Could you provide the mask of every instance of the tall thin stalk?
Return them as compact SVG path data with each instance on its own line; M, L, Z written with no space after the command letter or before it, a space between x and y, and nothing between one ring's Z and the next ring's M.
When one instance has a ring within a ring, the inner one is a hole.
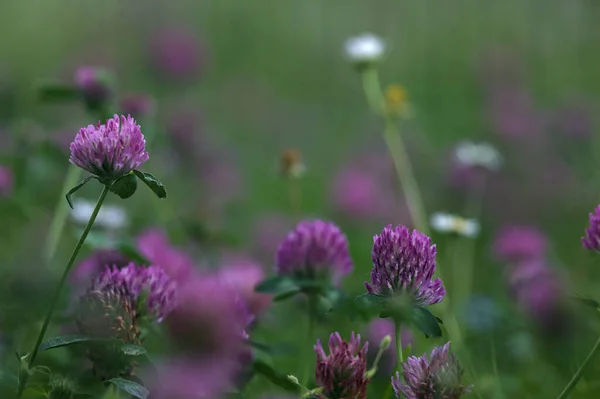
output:
M70 271L78 254L84 243L92 227L104 201L110 189L110 185L104 185L102 192L100 196L85 228L73 251L60 280L57 286L41 329L31 354L27 359L27 365L29 369L33 365L39 351L39 348L43 340L56 307ZM28 374L25 373L20 376L17 398L20 398L27 384Z
M583 362L567 385L556 399L566 399L570 394L577 384L583 375L587 367L591 361L595 356L600 348L600 338L599 338Z

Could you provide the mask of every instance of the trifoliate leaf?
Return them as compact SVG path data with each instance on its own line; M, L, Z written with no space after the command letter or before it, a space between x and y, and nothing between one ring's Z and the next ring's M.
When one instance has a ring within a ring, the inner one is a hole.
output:
M163 199L167 197L167 193L165 188L163 184L150 173L142 172L134 169L133 173L149 187L159 198Z
M133 174L129 174L120 178L113 183L110 188L110 191L118 195L122 199L126 199L131 197L135 192L137 188L137 177Z
M420 331L424 333L427 338L431 337L436 338L442 336L442 331L439 325L438 320L427 308L419 306L413 307L412 316L412 324L416 326Z
M129 380L121 378L113 378L107 381L107 382L111 383L115 385L120 389L140 399L147 399L149 392L145 387L136 382Z

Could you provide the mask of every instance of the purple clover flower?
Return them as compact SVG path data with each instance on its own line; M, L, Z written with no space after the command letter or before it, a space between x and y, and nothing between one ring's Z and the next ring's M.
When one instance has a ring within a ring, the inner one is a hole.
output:
M339 285L341 278L353 271L353 264L349 252L347 238L335 224L319 220L301 221L292 232L288 234L280 245L276 255L276 273L280 275L294 276L301 278L316 278L331 277L334 285Z
M545 256L547 251L548 243L547 237L537 228L533 226L521 225L515 225L502 228L495 237L493 248L496 256L499 260L509 262L518 262L524 260L541 258Z
M432 350L429 360L426 355L420 357L410 356L402 366L404 383L398 371L392 379L392 384L397 397L409 399L434 398L458 399L469 392L472 387L464 385L462 381L463 370L459 362L450 351L450 342L441 347L437 347Z
M223 267L220 268L218 274L223 281L237 291L240 296L245 302L252 313L257 314L264 312L271 304L271 296L266 294L259 293L255 291L255 286L264 279L265 273L262 266L255 262L251 259L241 255L227 254L222 261Z
M5 197L9 196L12 192L14 183L13 180L13 176L12 171L8 168L0 165L0 196Z
M169 239L163 230L156 228L151 228L146 230L137 237L137 247L141 254L152 264L161 267L167 275L178 283L186 281L193 273L196 266L188 254L182 250L173 246L169 241Z
M86 128L80 129L70 146L71 156L69 162L95 175L104 182L118 179L136 169L148 160L149 156L145 149L145 139L136 121L130 116L119 116L115 114L113 118L107 120L105 124L90 125Z
M286 235L294 223L290 218L283 214L275 213L266 213L258 217L254 222L252 233L253 241L252 245L260 259L272 261L273 254L277 251L278 244Z
M150 47L150 55L151 61L156 70L167 77L176 79L181 78L190 78L198 75L203 65L206 52L194 32L183 27L169 27L162 30L154 37Z
M79 287L86 287L98 276L105 270L107 265L113 265L119 268L127 266L131 261L131 260L118 251L114 250L103 249L95 251L89 256L81 261L75 268L69 277L72 284L75 289L79 289Z
M496 88L491 94L490 109L491 122L495 131L501 135L509 139L524 139L539 136L543 130L543 120L536 109L530 93L519 87L504 86Z
M512 268L509 278L509 284L510 292L520 308L540 326L549 332L555 333L563 331L568 324L563 305L565 290L562 281L552 268L543 259L535 259L521 262Z
M107 101L111 97L112 91L109 84L107 72L100 68L89 66L84 66L77 69L75 73L74 80L76 85L81 91L86 102L90 105L97 106Z
M366 377L368 342L361 348L361 342L360 335L353 333L351 335L350 341L344 341L338 332L330 334L329 345L329 355L326 354L319 339L314 347L317 359L316 370L316 381L317 385L323 387L323 395L329 399L366 399L368 381L370 380Z
M141 334L138 324L135 299L124 285L109 285L96 289L91 289L81 297L78 303L76 322L77 328L79 333L95 338L117 340L125 344L142 345ZM94 374L103 379L115 377L132 375L136 365L130 356L125 355L118 346L107 342L95 342L86 343L86 355L93 364Z
M132 297L136 304L136 309L140 309L138 301L145 299L144 308L150 316L154 318L159 322L163 320L177 305L176 296L176 284L160 267L156 266L143 267L131 263L125 267L120 269L116 266L109 267L101 274L97 278L92 284L91 291L102 291L109 287L123 287Z
M145 116L150 113L153 109L155 104L153 99L147 95L141 94L129 94L121 99L120 104L121 111L125 114L129 114L135 117L141 117Z
M371 281L365 283L368 293L383 296L390 296L401 293L407 293L419 305L430 305L441 302L445 295L445 289L441 279L432 280L436 267L436 247L428 236L416 230L411 231L405 226L400 225L394 228L389 224L380 235L375 235L372 253L373 268L371 274Z
M594 130L593 115L588 104L582 100L571 100L571 101L556 111L556 119L554 123L556 131L570 139L589 139Z
M581 239L583 245L585 249L592 251L600 252L600 204L595 208L594 212L589 214L589 227L585 229L585 235Z
M166 326L175 343L188 353L193 353L201 357L210 356L220 359L233 359L238 360L246 348L243 342L248 338L245 329L253 319L244 302L230 286L214 275L198 275L178 287L179 303L166 320Z
M335 176L332 187L332 199L334 206L344 214L356 219L366 220L383 216L389 214L390 204L385 201L386 197L380 195L381 189L375 178L366 171L356 168L356 170L352 169L345 169Z

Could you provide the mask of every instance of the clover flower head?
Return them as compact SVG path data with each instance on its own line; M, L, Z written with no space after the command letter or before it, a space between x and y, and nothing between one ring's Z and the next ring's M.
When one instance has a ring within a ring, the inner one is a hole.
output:
M344 341L338 332L330 334L329 345L329 355L326 354L319 339L314 347L317 356L316 375L316 381L318 385L324 388L323 393L326 398L331 399L365 399L369 379L366 377L368 342L361 349L361 339L359 334L352 333L349 341Z
M585 249L592 251L600 252L600 205L595 208L594 212L589 214L589 227L585 229L585 234L581 240L583 245Z
M159 322L163 320L177 305L176 294L176 283L166 275L162 268L155 266L143 267L131 263L127 266L120 269L115 266L109 267L93 282L91 290L101 291L108 287L121 287L129 293L136 304L135 308L139 310L141 306L140 301L144 301L143 308L148 314Z
M405 293L409 295L417 305L429 305L441 302L445 295L445 289L440 278L432 280L436 267L436 247L428 236L416 230L411 231L405 226L400 225L396 227L389 225L379 234L375 236L372 252L373 267L370 282L365 283L368 293L383 296L391 296Z
M145 139L137 122L130 116L115 116L107 120L105 124L90 125L80 129L70 146L71 155L69 160L73 164L93 174L104 182L113 181L125 175L138 168L148 160L149 156L145 149Z
M462 381L463 370L459 362L450 351L450 342L441 347L437 347L433 349L429 358L425 355L420 357L410 356L402 366L403 382L399 372L392 379L392 384L397 397L411 399L431 398L454 399L458 399L469 392L472 387L464 385Z
M342 277L350 273L353 269L353 264L349 252L347 238L335 224L319 220L301 221L292 232L288 234L280 245L276 255L276 272L280 275L288 275L303 278L310 278L317 279L331 276L334 285L338 285Z

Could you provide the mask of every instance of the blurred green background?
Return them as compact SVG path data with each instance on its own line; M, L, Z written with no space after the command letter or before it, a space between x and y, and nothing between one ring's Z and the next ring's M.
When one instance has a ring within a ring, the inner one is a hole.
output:
M47 299L77 239L78 227L69 222L50 266L44 264L42 251L69 165L64 139L72 138L80 127L97 122L81 105L51 105L37 101L38 83L51 79L69 82L75 69L83 65L104 66L114 74L116 101L129 93L142 93L155 99L156 114L139 120L149 141L150 160L144 167L162 180L170 191L167 201L159 201L141 190L130 200L108 199L126 209L132 223L119 234L133 237L149 226L166 228L174 244L187 249L201 265L215 265L222 250L229 248L256 256L270 273L274 260L258 250L259 225L270 216L284 231L293 227L295 217L288 194L290 187L278 172L281 154L287 149L299 150L308 172L298 181L301 216L332 219L347 233L356 269L343 285L351 294L360 294L370 271L372 237L387 224L410 223L401 194L394 197L399 210L387 218L357 219L338 210L332 198L336 173L360 156L389 159L382 137L383 121L368 110L358 74L342 53L344 40L368 30L386 39L391 51L379 67L382 84L402 84L406 89L415 115L402 123L402 130L428 212L445 211L479 219L482 230L477 239L457 238L433 232L443 276L460 276L464 254L453 255L456 247L474 250L474 294L491 297L503 316L493 329L482 333L463 328L469 356L460 357L470 371L466 377L481 398L555 398L581 363L600 331L594 313L568 306L567 335L540 331L512 300L502 264L493 257L492 244L498 228L513 224L535 225L550 238L549 264L560 275L565 291L598 298L598 263L580 244L588 216L600 198L597 188L600 144L597 135L600 87L600 4L593 0L415 1L378 0L232 1L29 1L4 0L0 6L0 141L3 163L15 173L14 191L1 205L2 319L0 330L13 338L2 348L5 370L16 370L15 348L22 352L29 347L47 305ZM464 215L468 192L448 186L448 161L454 145L461 140L490 141L505 158L502 170L488 178L481 213ZM199 58L195 72L183 78L156 74L151 44L158 34L176 26L192 33L191 51ZM303 329L287 314L299 304L275 304L268 319L254 334L264 342L304 343ZM504 135L494 117L492 85L515 87L528 98L505 117L527 127ZM593 363L571 397L594 398L600 395L600 358ZM331 332L365 331L365 324L334 316L318 325L318 337L325 338ZM270 359L287 374L300 374L296 353ZM222 245L190 233L189 223L229 237ZM447 341L426 340L419 336L412 351L419 355ZM258 378L247 395L258 397L277 388ZM394 193L393 168L372 177ZM369 397L382 396L388 380L382 375L373 382ZM76 195L93 201L100 189L92 183ZM584 110L568 115L573 106Z

